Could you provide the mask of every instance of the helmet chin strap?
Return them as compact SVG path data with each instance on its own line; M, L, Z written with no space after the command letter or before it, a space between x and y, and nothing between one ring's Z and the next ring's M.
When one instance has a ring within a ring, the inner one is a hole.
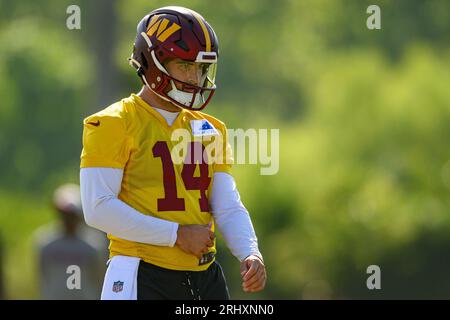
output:
M142 74L142 78L145 83L146 87L159 97L164 100L170 102L171 102L170 100L154 91L148 83L146 78L144 74Z
M167 94L167 95L175 100L180 103L188 107L190 106L193 99L193 93L188 93L177 89L172 79L170 81L172 88ZM195 95L195 99L193 104L192 107L196 107L204 103L204 99L202 95L200 93L196 93Z

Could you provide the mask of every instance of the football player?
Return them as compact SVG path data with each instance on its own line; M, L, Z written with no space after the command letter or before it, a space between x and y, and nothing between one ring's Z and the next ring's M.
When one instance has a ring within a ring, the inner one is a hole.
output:
M266 281L266 271L249 214L242 203L231 173L232 157L224 123L200 111L209 103L216 89L215 76L219 53L217 36L212 28L200 14L187 8L171 6L157 9L148 14L139 22L132 55L129 59L130 65L135 68L143 84L142 90L84 119L83 146L80 175L83 210L87 224L107 233L110 240L110 258L103 286L102 299L230 299L222 269L216 259L215 227L219 229L232 253L240 261L243 291L256 292L264 289ZM180 142L172 137L178 129L187 132L191 140L185 143L184 161L176 161L173 150ZM207 155L206 150L216 150Z

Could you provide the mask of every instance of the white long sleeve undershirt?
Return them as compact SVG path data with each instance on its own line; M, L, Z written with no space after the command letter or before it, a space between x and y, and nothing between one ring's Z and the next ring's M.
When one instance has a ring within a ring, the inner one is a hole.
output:
M120 192L123 173L122 169L95 167L97 168L81 168L80 173L80 186L84 216L87 224L102 231L126 240L162 246L174 246L177 237L178 223L168 221L143 214L117 198ZM256 255L262 258L258 248L257 238L248 212L241 202L233 177L227 173L217 172L214 176L210 199L210 204L216 224L225 241L227 246L235 257L241 261L250 255Z

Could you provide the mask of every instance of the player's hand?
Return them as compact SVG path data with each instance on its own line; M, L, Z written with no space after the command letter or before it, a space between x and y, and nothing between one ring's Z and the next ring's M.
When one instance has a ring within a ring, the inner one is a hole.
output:
M240 266L241 274L243 281L242 287L245 292L257 292L263 290L265 286L267 277L264 263L262 261L260 258L254 255L250 255L242 261Z
M177 239L175 245L185 252L194 255L200 259L202 255L208 252L210 247L214 245L215 234L210 230L211 226L211 222L210 224L202 225L195 224L187 225L179 225L177 233Z

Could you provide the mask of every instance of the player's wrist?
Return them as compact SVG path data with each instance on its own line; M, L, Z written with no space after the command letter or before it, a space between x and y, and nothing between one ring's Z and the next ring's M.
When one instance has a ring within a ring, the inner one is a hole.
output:
M178 237L177 233L178 233L179 224L175 222L172 222L172 229L171 236L169 244L170 247L174 247L176 246L176 242Z
M175 242L175 246L181 246L183 242L183 229L184 229L182 225L178 224L177 225L176 238Z
M263 265L264 263L264 261L262 255L259 253L252 253L248 255L242 260L244 261L250 257L254 257L258 259L262 262Z

